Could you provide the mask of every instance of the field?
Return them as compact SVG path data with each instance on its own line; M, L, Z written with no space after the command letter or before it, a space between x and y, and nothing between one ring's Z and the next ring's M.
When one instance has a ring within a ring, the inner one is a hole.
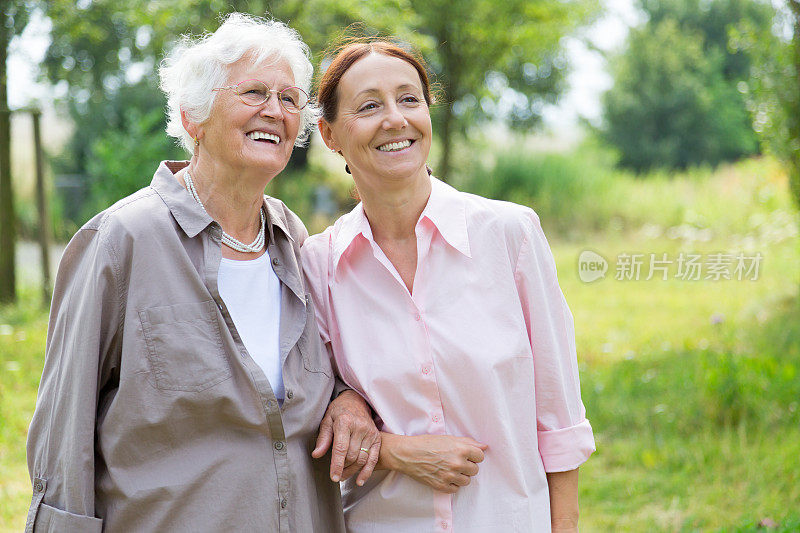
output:
M561 285L575 317L584 403L595 431L598 451L581 469L581 531L756 531L761 520L775 522L777 531L800 531L800 310L797 295L800 279L800 244L797 215L790 202L786 178L774 161L753 160L717 169L641 179L623 175L598 178L603 185L574 200L577 211L549 204L539 209L556 258ZM20 305L0 310L0 531L22 529L30 496L24 446L42 364L47 313L34 305L39 290L25 286ZM581 282L579 258L586 249L600 255L609 264L604 278ZM702 267L696 279L686 275L684 260L693 255ZM642 261L639 274L625 266L632 257ZM647 279L656 259L663 268ZM739 260L750 270L735 270ZM537 199L516 198L536 206Z

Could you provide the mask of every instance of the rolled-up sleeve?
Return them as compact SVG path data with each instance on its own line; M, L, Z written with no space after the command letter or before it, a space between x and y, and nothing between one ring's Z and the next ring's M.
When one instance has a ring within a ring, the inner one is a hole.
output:
M95 517L95 431L99 395L114 374L114 354L117 350L121 317L121 303L112 251L96 228L84 227L76 235L65 250L58 272L50 314L44 367L35 410L29 430L27 445L28 468L32 483L33 495L25 531L102 531L102 520Z
M555 263L537 216L532 210L526 220L527 230L520 249L515 271L515 279L531 344L534 362L536 417L539 450L546 472L568 471L580 466L596 450L593 434L581 399L574 330L573 318L558 284Z

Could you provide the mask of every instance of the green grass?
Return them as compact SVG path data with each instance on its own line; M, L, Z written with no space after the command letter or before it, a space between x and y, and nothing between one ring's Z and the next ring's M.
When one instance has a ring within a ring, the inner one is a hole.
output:
M683 244L663 238L645 239L630 235L594 238L583 243L554 241L552 245L558 266L560 282L575 317L584 403L596 433L598 452L582 469L581 493L582 531L749 531L764 517L789 525L800 520L800 471L795 467L800 450L800 312L796 299L800 259L797 237L758 246L763 256L761 276L755 281L686 281L676 280L624 281L613 279L617 253L665 253L675 259ZM587 247L599 252L611 262L607 278L584 284L578 277L577 263L579 252ZM723 238L690 248L704 254L717 250L737 251L735 244Z
M610 231L551 238L561 284L574 315L582 376L583 399L597 438L598 451L581 469L581 524L584 531L757 531L758 522L768 518L780 524L778 531L796 531L800 522L800 471L796 467L800 449L800 304L796 298L800 281L800 241L797 236L797 215L791 212L785 180L770 161L748 161L705 176L679 176L651 181L622 179L614 186L628 190L633 205L615 205L611 217L625 221ZM676 263L671 264L668 279L645 280L651 252L675 261L680 253L700 253L704 260L717 251L763 255L758 280L676 280ZM607 258L610 267L604 279L585 284L578 277L578 255L588 248ZM615 280L619 253L643 254L642 280ZM685 202L692 221L672 215L674 205ZM558 227L543 219L544 228L557 236ZM646 226L639 225L648 209L653 211ZM657 199L661 198L666 210L658 210Z
M606 227L580 226L578 232L558 231L569 225L541 216L556 258L560 282L575 317L584 403L595 431L598 451L581 469L581 531L699 531L756 532L759 521L768 518L780 524L776 531L800 531L800 468L800 313L800 240L797 235L797 216L791 209L785 179L772 161L758 159L713 171L701 170L670 177L658 175L647 181L622 174L597 191L597 207L583 197L578 203L596 211L585 220L617 220ZM0 310L0 531L22 529L30 495L25 458L25 433L33 410L42 361L47 317L31 303L38 300L38 290L23 293L20 305ZM670 280L624 281L615 279L615 265L619 253L643 253L646 267L650 252L675 260L680 252L707 255L719 251L763 254L758 280L685 281L674 278L675 264L670 267ZM610 262L606 278L586 284L578 276L578 255L587 248L601 254ZM630 201L602 204L618 194Z
M38 291L22 291L20 305L0 307L0 473L0 531L21 531L24 527L31 491L27 469L25 447L28 425L34 410L38 385L42 370L47 320L46 310L42 310L32 303L40 301Z

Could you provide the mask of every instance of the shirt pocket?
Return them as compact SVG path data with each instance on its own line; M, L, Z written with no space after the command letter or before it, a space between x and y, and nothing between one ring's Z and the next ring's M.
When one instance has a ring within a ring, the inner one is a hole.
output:
M304 366L307 371L318 373L322 373L329 377L333 377L333 373L331 363L326 350L322 343L317 325L314 305L313 300L310 294L306 294L305 297L306 322L304 330L298 342L298 346L302 356Z
M205 390L231 377L231 369L224 352L216 306L213 300L196 302L148 308L138 312L140 318L147 347L147 356L156 389L196 392Z

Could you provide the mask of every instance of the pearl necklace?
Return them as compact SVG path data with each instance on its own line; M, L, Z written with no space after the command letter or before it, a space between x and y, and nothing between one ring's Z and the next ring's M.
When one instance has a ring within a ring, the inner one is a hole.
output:
M265 224L266 220L263 208L260 211L260 229L256 238L251 244L246 244L234 238L223 230L222 235L222 243L234 250L246 253L258 253L263 249L265 241ZM208 214L198 194L188 170L184 173L184 179L188 191L205 212Z

